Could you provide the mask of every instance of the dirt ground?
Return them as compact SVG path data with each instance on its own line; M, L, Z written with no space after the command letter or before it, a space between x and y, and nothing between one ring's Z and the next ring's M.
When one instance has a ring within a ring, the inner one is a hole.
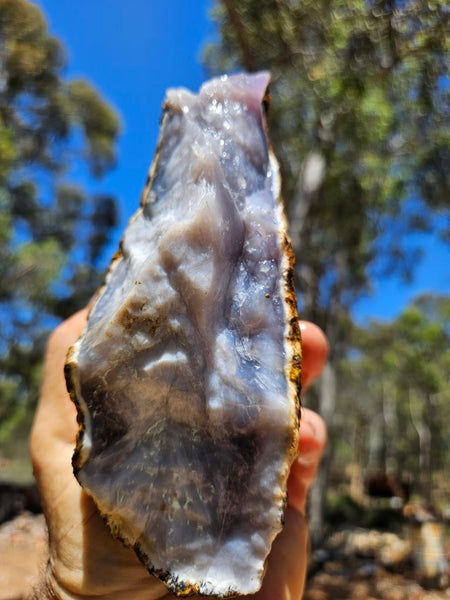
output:
M303 600L450 600L450 589L425 589L415 580L413 572L394 573L382 568L374 566L371 562L361 563L356 569L354 560L351 566L345 561L332 561L327 564L324 569L308 581L307 586Z
M32 515L28 513L24 513L0 526L0 600L22 600L33 587L37 581L40 573L45 569L47 558L47 532L43 515Z
M450 588L442 589L427 589L418 583L411 568L403 567L396 572L380 566L373 558L357 556L351 553L330 555L325 553L324 558L314 570L314 574L308 580L304 600L450 600ZM0 600L24 600L45 567L47 556L47 534L43 516L24 513L0 526ZM372 531L369 535L373 538Z

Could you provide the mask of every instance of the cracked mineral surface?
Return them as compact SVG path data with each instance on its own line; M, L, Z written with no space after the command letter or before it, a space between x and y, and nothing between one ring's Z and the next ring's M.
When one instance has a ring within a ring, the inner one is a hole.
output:
M281 530L288 472L297 452L300 339L292 279L293 259L286 231L277 164L269 148L262 104L269 80L268 73L222 77L205 83L197 96L183 89L169 89L164 106L159 144L140 207L126 229L122 243L93 306L84 333L69 354L66 370L69 389L77 406L80 429L73 463L78 481L94 499L114 534L134 548L151 573L163 579L173 592L223 596L253 593L260 587L272 541Z

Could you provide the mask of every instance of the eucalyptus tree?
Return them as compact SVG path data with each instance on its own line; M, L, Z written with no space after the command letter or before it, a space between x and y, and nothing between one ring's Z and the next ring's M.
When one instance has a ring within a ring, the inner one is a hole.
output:
M66 61L63 45L49 33L44 16L34 4L25 0L0 0L0 397L0 442L29 411L37 394L43 346L48 328L86 302L100 281L99 261L117 219L116 200L108 194L90 194L76 181L90 176L101 177L116 161L115 145L119 129L119 118L92 85L82 79L66 79L64 72Z
M413 491L428 501L443 501L436 478L441 475L440 484L445 480L445 469L450 459L450 429L446 415L450 398L450 297L441 295L424 295L415 299L395 320L388 322L371 321L365 329L354 328L354 353L340 363L339 368L347 384L339 393L339 402L342 412L336 432L343 445L353 447L353 456L346 456L345 460L359 463L357 472L369 472L375 469L400 476L405 473L413 477ZM341 461L344 449L340 443L340 456L336 456L335 465ZM351 410L355 417L350 421L344 417Z
M349 325L355 301L370 291L372 278L382 271L410 278L421 249L412 249L407 234L413 231L431 232L448 239L448 228L441 213L448 214L450 145L450 92L448 74L450 42L450 8L447 2L419 0L216 0L212 14L218 26L219 38L205 49L205 63L211 72L269 69L272 74L270 121L273 144L281 165L292 241L297 258L297 282L302 315L323 327L330 341L330 355L319 390L318 408L331 428L336 405L336 364L347 348ZM327 458L313 493L312 534L316 541L321 536Z

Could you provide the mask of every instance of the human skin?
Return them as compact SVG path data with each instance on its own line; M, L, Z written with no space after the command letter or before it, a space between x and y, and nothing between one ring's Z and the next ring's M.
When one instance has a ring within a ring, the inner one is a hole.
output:
M75 342L85 325L87 314L86 309L77 313L59 326L50 337L46 353L41 394L30 438L30 449L33 466L49 531L49 560L44 581L34 593L34 599L83 600L89 598L100 600L168 600L173 597L164 584L150 575L131 550L126 548L111 536L91 499L79 485L72 472L71 460L77 432L76 409L66 390L63 369L68 348ZM326 431L322 418L305 407L302 411L300 431L299 455L292 467L288 483L288 504L285 515L285 527L272 546L262 587L257 594L245 597L249 600L301 600L304 587L308 535L305 508L308 490L314 478L326 441ZM323 369L328 349L325 335L313 323L301 322L303 353L302 388L304 392Z

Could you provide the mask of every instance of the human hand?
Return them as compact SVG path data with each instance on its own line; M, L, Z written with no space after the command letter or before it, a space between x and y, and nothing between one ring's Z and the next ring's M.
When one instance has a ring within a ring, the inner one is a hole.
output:
M54 598L65 600L90 598L116 600L167 600L173 597L164 584L150 575L134 554L111 536L91 499L79 485L72 472L71 460L77 432L76 409L66 390L63 368L68 349L77 339L86 322L87 310L82 310L60 325L50 337L46 354L41 395L31 434L30 447L33 465L49 530L49 560L45 583L34 597L39 599ZM308 409L303 409L300 431L300 453L292 468L288 484L289 496L284 528L273 544L262 588L253 598L257 600L299 600L303 592L306 564L307 527L305 515L305 506L308 489L313 480L326 440L326 429L320 417ZM327 344L323 333L312 323L301 323L303 342L303 370L302 383L304 391L320 373L326 360Z

